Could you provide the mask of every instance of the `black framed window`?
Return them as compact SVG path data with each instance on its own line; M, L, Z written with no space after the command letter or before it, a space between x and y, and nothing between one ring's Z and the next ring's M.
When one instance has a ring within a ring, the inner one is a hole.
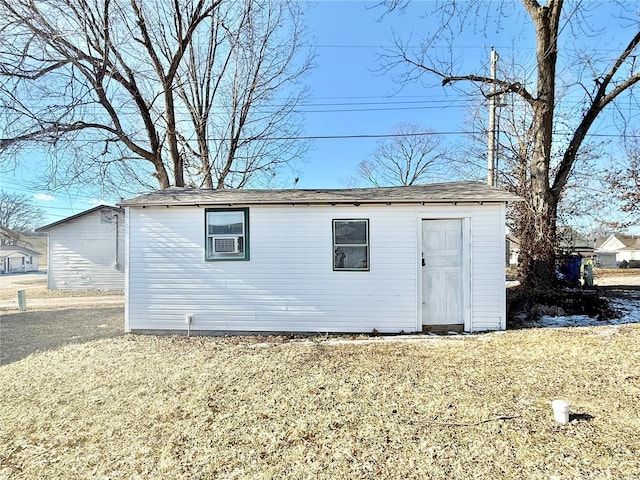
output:
M369 257L369 219L334 219L332 223L333 237L333 271L368 271L370 262Z
M206 233L205 244L205 260L249 260L249 217L247 208L213 209L205 209L205 229Z

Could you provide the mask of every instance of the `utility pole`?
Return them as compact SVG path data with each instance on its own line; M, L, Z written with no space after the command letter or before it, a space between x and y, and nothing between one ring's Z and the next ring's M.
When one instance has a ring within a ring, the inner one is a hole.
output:
M496 186L496 158L497 154L496 141L496 97L495 93L497 84L493 83L490 86L489 111L488 149L488 155L487 159L488 163L487 180L487 184L491 186ZM492 46L491 53L491 77L495 82L497 73L497 65L498 55Z

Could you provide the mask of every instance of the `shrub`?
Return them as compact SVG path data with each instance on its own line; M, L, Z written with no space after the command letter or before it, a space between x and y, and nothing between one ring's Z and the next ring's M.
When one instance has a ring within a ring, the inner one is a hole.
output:
M608 320L617 317L617 312L610 307L606 297L601 296L597 290L586 290L570 288L544 289L535 289L519 286L508 290L508 298L507 302L508 312L508 319L511 323L521 317L526 321L534 321L545 315L554 316L586 315L601 320Z

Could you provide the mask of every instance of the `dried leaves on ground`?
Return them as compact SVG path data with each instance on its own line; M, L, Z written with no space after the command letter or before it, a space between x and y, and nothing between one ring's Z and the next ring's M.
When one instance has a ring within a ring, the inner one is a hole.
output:
M323 337L300 340L283 338L200 338L125 336L76 344L32 355L0 368L0 477L23 479L42 478L212 479L217 478L458 478L462 479L581 478L640 478L640 418L636 409L640 401L640 324L566 329L529 329L471 336L421 337L400 342L383 338L341 343ZM572 421L564 426L554 422L550 402L560 397L571 403Z

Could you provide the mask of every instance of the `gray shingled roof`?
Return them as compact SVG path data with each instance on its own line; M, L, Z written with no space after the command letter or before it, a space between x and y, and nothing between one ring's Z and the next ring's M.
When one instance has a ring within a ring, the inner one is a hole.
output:
M620 250L640 250L640 236L636 235L616 235L614 236L626 246Z
M42 254L38 252L28 248L22 246L16 245L0 245L0 256L5 257L11 255L15 253L20 253L32 256L41 256Z
M508 202L519 201L520 197L496 188L477 182L452 182L398 187L342 189L288 189L278 190L226 189L213 190L207 189L170 188L154 192L120 202L119 206L141 207L148 206L238 205L299 204L341 204L392 203L442 203L465 202Z
M614 237L626 246L619 249L620 250L640 250L640 235L632 235L614 234L607 237L600 238L596 243L596 248L601 248L604 243L612 237Z
M113 206L103 205L100 205L57 221L41 227L36 228L34 232L46 232L54 228L72 221L89 214L102 210L109 210L118 212L122 212L122 209Z

